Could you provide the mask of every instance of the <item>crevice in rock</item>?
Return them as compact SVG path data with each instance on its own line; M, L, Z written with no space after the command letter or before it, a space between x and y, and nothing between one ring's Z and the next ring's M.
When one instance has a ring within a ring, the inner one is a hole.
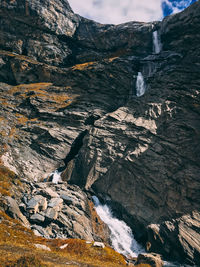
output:
M64 169L70 161L75 158L75 157L79 152L81 148L83 145L83 140L85 136L88 132L88 130L85 130L79 134L77 138L76 138L72 144L71 148L68 154L64 160L65 165Z
M99 115L91 115L86 119L84 124L87 125L95 126L94 125L95 121L101 118L100 117Z
M71 51L71 54L66 57L63 62L60 66L61 67L71 67L75 65L80 63L77 59L76 57L78 53L79 49L79 45L76 40L72 37L67 36L63 35L58 35L58 39L62 42L67 44L67 45Z

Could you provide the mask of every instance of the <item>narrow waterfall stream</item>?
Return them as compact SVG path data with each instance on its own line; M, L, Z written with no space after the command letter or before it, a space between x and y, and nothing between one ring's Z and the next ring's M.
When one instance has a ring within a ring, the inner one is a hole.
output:
M58 182L62 181L61 176L61 172L60 172L57 170L56 169L53 173L52 172L50 176L52 176L52 183L58 184Z
M160 53L162 49L162 45L158 34L158 31L154 31L153 34L153 51L155 54L159 54Z
M145 83L144 78L141 72L138 72L136 83L136 96L139 97L143 95L144 95L145 91L146 91L146 87Z
M136 96L139 97L145 94L145 92L147 88L142 72L138 72L136 82ZM162 48L162 46L159 35L157 30L155 31L154 31L152 35L153 43L153 53L155 54L159 54L161 52Z
M133 234L129 226L126 225L126 223L118 219L113 217L111 209L106 205L102 205L99 200L96 196L93 196L93 200L95 205L95 208L97 213L101 219L109 228L111 232L111 240L113 248L118 252L122 254L127 257L137 257L138 254L144 252L144 250L137 242L134 238Z

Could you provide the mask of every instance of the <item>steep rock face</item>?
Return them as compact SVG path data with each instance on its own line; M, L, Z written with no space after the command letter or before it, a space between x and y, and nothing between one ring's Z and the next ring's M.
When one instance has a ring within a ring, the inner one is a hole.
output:
M124 55L132 55L139 56L148 55L152 50L152 29L157 28L159 24L158 22L152 23L131 22L118 25L103 25L87 19L82 18L76 32L75 37L78 42L77 52L76 59L80 62L98 60L105 58Z
M158 248L156 241L146 235L149 224L165 224L165 221L174 220L181 221L181 216L199 211L199 154L200 113L199 98L200 73L199 68L200 56L198 28L200 23L199 18L200 3L196 3L183 12L166 18L163 22L145 23L132 22L119 25L103 25L83 18L74 14L66 1L52 2L33 1L27 2L17 1L8 2L3 0L0 25L0 69L1 111L0 126L2 162L23 178L39 180L47 178L54 169L67 167L61 176L71 184L77 184L83 188L95 190L101 196L109 195L121 215L132 227L138 239L150 242L154 252L162 252L166 257L175 245L169 240L176 240L177 231L172 231L173 238L161 233L163 249ZM191 239L180 243L181 248L173 258L197 264L198 249L192 249L198 242L199 225L197 223ZM136 82L138 71L143 74L147 90L144 96L136 98ZM156 30L160 33L163 50L159 55L153 54L152 32ZM188 257L182 258L182 249ZM164 248L167 243L168 251Z
M38 60L49 64L58 65L62 64L68 56L72 53L68 45L62 41L62 36L66 37L72 37L79 23L79 18L72 11L67 1L52 1L54 2L35 0L37 1L3 1L1 4L1 8L0 37L1 35L0 48L17 53L26 55Z
M98 63L79 65L69 69L61 70L61 76L53 69L52 80L55 78L55 82L59 78L58 82L67 85L64 87L58 87L54 86L50 83L37 83L26 85L10 86L3 84L1 86L1 101L2 99L1 112L2 116L7 119L2 121L1 126L2 137L1 142L8 145L7 152L3 156L4 163L19 175L33 179L38 179L45 178L55 169L63 165L63 161L69 152L72 144L82 131L90 129L93 120L101 117L106 113L113 110L124 104L129 96L129 92L131 84L131 76L129 62L127 59L121 60L116 60L111 62L108 60ZM31 66L28 74L25 69L26 77L36 81L36 77L32 75L32 71L37 70L38 65L32 69ZM118 80L119 73L124 73L126 79ZM113 100L113 95L117 92L117 96ZM22 75L20 79L24 79Z
M151 38L152 28L157 28L160 23L148 23L132 22L119 25L104 25L81 17L73 13L67 1L53 1L53 2L37 0L33 1L21 1L17 0L11 2L3 1L1 5L2 8L0 12L1 19L0 26L0 37L1 35L0 46L1 49L29 56L38 61L58 66L68 66L77 63L83 63L89 61L98 60L123 54L147 55L152 49L152 42Z
M156 250L163 254L167 254L169 258L174 259L181 261L184 259L190 264L194 264L194 256L197 267L200 263L200 249L199 251L200 243L200 238L198 230L200 226L200 216L199 212L192 212L191 214L187 214L179 218L164 222L159 225L148 225L148 238L152 245L149 250L153 251ZM173 246L173 250L170 248Z

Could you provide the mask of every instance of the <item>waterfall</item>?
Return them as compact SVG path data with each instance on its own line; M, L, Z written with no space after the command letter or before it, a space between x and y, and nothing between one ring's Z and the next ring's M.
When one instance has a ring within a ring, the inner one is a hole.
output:
M141 72L138 72L136 83L136 96L139 97L143 95L144 95L146 88L146 87L143 76Z
M135 239L129 226L127 226L125 222L119 220L113 217L111 210L107 205L101 205L100 201L99 200L96 196L93 196L93 199L95 206L96 211L99 216L104 223L109 227L111 234L111 236L110 236L113 248L118 252L128 257L137 257L138 254L144 252L144 249L139 245Z
M155 54L159 54L160 53L162 48L162 44L161 43L158 35L158 31L154 31L153 34L153 51Z
M61 172L58 172L58 170L55 170L52 174L51 172L52 179L52 183L58 184L58 181L59 183L62 179L61 178Z

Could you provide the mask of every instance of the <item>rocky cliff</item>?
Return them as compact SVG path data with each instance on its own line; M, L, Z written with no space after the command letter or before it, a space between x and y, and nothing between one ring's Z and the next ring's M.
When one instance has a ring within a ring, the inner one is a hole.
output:
M158 252L172 260L198 265L200 257L199 217L200 167L200 148L199 144L200 128L199 116L200 112L199 98L200 76L200 37L199 33L200 19L200 3L196 2L181 13L167 17L161 22L144 23L132 22L119 25L103 25L74 14L67 1L44 1L40 0L26 1L1 1L0 18L0 69L1 111L0 124L1 160L5 166L13 171L24 181L45 181L55 169L62 170L62 179L70 184L74 184L85 190L94 192L103 198L109 197L117 214L131 226L138 240L148 244L149 251ZM142 72L146 86L146 93L140 97L136 97L136 83L138 72ZM162 51L157 54L153 53L152 34L157 30L162 44Z

